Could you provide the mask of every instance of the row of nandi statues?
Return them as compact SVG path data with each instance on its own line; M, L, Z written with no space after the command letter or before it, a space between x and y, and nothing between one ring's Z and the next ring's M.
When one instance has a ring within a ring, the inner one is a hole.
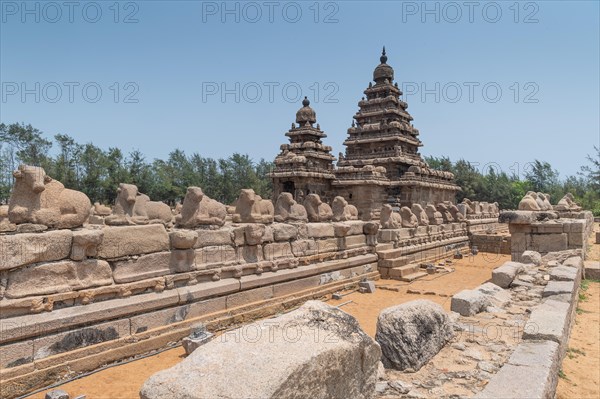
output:
M282 193L275 202L262 198L251 189L243 189L234 204L227 206L205 195L200 187L188 187L183 203L174 210L162 202L152 201L133 184L120 183L113 208L96 203L92 206L88 197L83 193L65 188L63 184L46 175L45 171L39 167L21 165L14 173L15 183L8 206L0 206L0 231L12 231L7 227L26 223L43 225L52 228L73 228L81 226L89 221L91 216L102 218L102 223L114 226L156 223L190 229L206 226L222 226L229 220L235 223L314 222L335 222L358 219L357 209L340 196L334 198L330 205L322 201L318 195L309 193L301 204L296 202L290 193ZM466 199L460 204L456 205L448 201L437 204L403 206L396 213L390 205L382 206L380 222L383 228L394 229L459 222L472 215L480 214L497 215L499 210L497 203L474 202ZM572 194L567 194L553 208L547 194L528 192L519 205L520 210L582 210L574 203Z
M556 205L552 205L550 201L550 195L545 193L529 191L521 200L518 206L518 210L537 211L572 211L577 212L582 210L581 206L577 205L574 200L574 196L570 193L567 193Z
M383 229L413 228L418 226L439 225L446 223L461 222L465 220L465 216L461 212L456 205L448 201L447 202L439 203L437 207L432 204L427 204L425 208L416 203L410 208L406 206L400 208L396 213L390 204L383 205L380 214L380 224Z
M41 167L21 165L14 173L15 182L8 206L0 206L0 226L5 226L1 231L10 231L9 225L34 224L59 229L77 228L88 222L91 216L102 218L103 223L114 226L159 223L185 228L195 228L203 226L223 226L229 217L234 223L263 223L299 221L308 222L342 221L358 219L358 210L342 197L336 197L330 205L325 203L315 194L308 195L302 204L298 204L289 193L281 193L274 206L270 200L263 199L251 189L243 189L234 204L229 207L205 195L200 187L189 187L182 204L174 210L164 203L150 200L148 196L140 192L136 185L121 183L118 188L114 207L110 207L96 203L92 206L90 200L84 193L65 188L63 184L49 177Z

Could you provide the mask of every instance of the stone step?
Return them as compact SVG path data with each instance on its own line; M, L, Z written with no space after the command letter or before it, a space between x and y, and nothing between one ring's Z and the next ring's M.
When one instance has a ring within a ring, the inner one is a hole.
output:
M418 271L420 272L413 273L399 278L400 281L409 282L411 282L415 280L428 275L426 272L424 272Z
M378 265L378 267L387 268L394 268L404 266L414 261L414 256L411 257L403 256L398 258L392 259L385 259L379 260Z
M394 259L402 256L406 254L406 250L403 248L395 248L397 249L392 249L377 251L377 255L378 254L380 259Z
M389 276L392 278L398 278L413 274L419 271L420 268L418 264L410 264L402 266L393 268L389 270Z
M394 249L394 247L393 243L379 243L378 245L377 243L376 250L377 252L382 251Z

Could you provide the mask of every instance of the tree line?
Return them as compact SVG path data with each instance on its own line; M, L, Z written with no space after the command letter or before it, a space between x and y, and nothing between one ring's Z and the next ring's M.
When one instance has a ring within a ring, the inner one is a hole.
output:
M463 159L453 162L448 157L425 157L427 163L434 169L449 171L454 173L456 182L463 190L456 195L459 203L464 197L473 200L499 203L500 209L517 209L519 203L523 196L529 191L541 192L550 194L552 203L556 204L566 193L570 192L575 196L576 202L585 209L592 210L595 216L600 216L600 147L593 146L593 155L588 155L586 160L588 164L581 166L579 173L561 180L559 174L548 162L537 160L525 165L522 178L516 171L508 174L497 167L490 166L483 171L478 170L475 165Z
M104 150L91 143L80 144L67 134L56 134L51 141L42 132L30 125L16 123L8 125L0 123L0 203L7 203L13 183L12 171L22 164L42 166L48 175L60 181L67 187L84 192L94 202L109 204L114 202L119 183L129 183L137 185L140 191L149 195L152 200L163 201L172 205L182 200L188 186L200 186L208 196L226 204L231 204L238 196L241 188L251 188L264 198L271 198L272 184L268 174L274 164L263 159L255 163L248 155L235 154L225 159L214 159L195 153L189 155L179 149L172 151L166 160L156 159L150 161L137 149L125 155L117 146ZM520 200L528 190L551 194L552 203L556 203L566 192L571 192L580 205L600 216L600 148L593 146L593 155L588 155L587 162L576 175L561 179L558 172L547 162L536 160L525 168L523 178L516 173L508 174L491 166L482 172L474 164L462 159L455 162L446 157L424 157L432 168L454 173L456 182L463 190L456 195L459 203L464 197L474 200L499 203L501 209L516 209ZM55 155L51 155L53 147Z
M0 124L0 203L7 203L13 183L12 171L20 164L42 166L48 175L63 183L66 187L84 192L93 201L111 205L115 200L119 183L128 183L137 185L140 192L147 194L152 200L163 201L172 205L184 198L188 186L200 186L208 196L226 204L232 203L238 196L241 188L251 188L265 198L270 198L272 191L271 181L268 174L272 167L272 163L262 160L255 162L247 155L235 154L225 159L216 159L204 157L197 153L188 154L178 149L171 152L166 160L156 159L149 161L138 149L126 154L116 146L104 150L91 143L84 144L78 143L67 134L56 134L51 141L45 137L41 131L29 125L15 123L10 125ZM53 148L56 155L50 155Z

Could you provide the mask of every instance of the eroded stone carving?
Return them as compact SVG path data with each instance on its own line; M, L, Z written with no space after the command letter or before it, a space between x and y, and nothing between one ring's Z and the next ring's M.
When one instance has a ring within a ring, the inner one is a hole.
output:
M253 189L242 189L239 197L236 203L235 213L232 218L233 222L238 223L272 223L274 219L274 206L270 200L263 199L255 193Z
M541 211L540 207L537 202L537 195L535 192L529 191L522 199L519 203L518 208L518 210L539 211L540 209Z
M425 226L429 225L429 219L425 211L421 205L416 203L414 204L413 204L411 209L412 213L416 216L420 226Z
M15 183L9 203L8 215L10 222L15 224L28 223L40 224L53 228L74 228L83 225L89 217L91 205L90 200L84 193L65 188L63 184L53 179L45 173L44 169L40 167L21 165L13 174L15 178Z
M412 212L410 208L406 207L402 207L400 210L400 214L402 218L402 227L409 228L413 228L418 226L419 222L417 218Z
M441 203L437 205L437 210L442 216L444 224L445 223L450 223L454 222L454 218L449 210L447 205L443 203Z
M89 257L95 257L97 254L97 247L101 244L104 234L102 230L81 230L79 231L74 231L70 257L73 260L79 261L87 259Z
M9 222L8 213L9 208L8 205L3 205L1 206L0 207L0 232L14 231L16 229L16 225Z
M463 221L464 221L465 217L464 216L459 210L457 206L451 203L446 205L448 211L451 215L454 221L458 222ZM491 208L491 205L487 206Z
M187 192L185 197L179 214L175 216L175 223L177 227L188 228L193 228L204 225L213 225L220 226L224 225L227 214L225 205L206 196L200 187L188 187Z
M380 214L380 224L383 229L398 229L402 227L402 218L400 214L396 212L394 212L392 206L388 204L384 204L382 208Z
M92 214L94 215L103 216L107 216L111 214L112 213L112 209L108 206L103 205L98 202L95 202L92 209Z
M161 202L150 201L148 196L139 192L138 187L132 184L121 183L117 191L117 196L114 208L112 214L106 218L105 223L111 225L144 224L151 222L161 222L167 224L172 221L172 213L169 206Z
M283 192L285 193L281 193L277 199L275 206L275 211L274 220L278 222L293 221L307 221L308 219L307 212L304 206L296 202L293 198L291 193Z
M560 211L581 211L582 207L575 203L574 198L574 197L571 193L567 193L553 208Z
M349 204L342 196L338 196L334 198L332 205L333 216L332 221L337 221L358 220L358 212L356 207Z
M428 204L425 209L425 211L428 217L430 225L439 225L443 224L443 217L441 213L437 211L437 210L433 204Z
M319 195L315 194L310 194L306 196L303 204L307 212L309 222L323 222L331 220L333 216L333 212L331 208L328 204L321 201Z

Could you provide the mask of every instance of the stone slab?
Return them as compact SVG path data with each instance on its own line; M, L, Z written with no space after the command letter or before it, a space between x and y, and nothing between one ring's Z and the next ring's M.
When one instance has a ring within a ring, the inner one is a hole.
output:
M585 277L587 279L594 279L599 280L600 278L600 262L598 261L585 261L584 263Z
M130 335L130 320L126 317L125 319L117 320L76 329L61 333L49 335L34 340L34 360L38 360L61 353L96 344L126 337Z
M575 285L574 281L549 281L544 290L541 297L549 297L554 295L569 294L574 295L575 289Z
M561 344L566 338L568 334L567 327L570 315L571 305L567 303L550 299L546 299L540 304L533 308L529 319L524 328L523 337L524 340L549 340Z
M129 226L109 227L103 228L104 236L103 240L98 249L98 257L106 259L112 259L129 256L170 250L170 240L167 232L162 224L152 224L141 226Z
M474 398L486 399L513 398L517 399L550 398L554 397L558 379L559 359L559 346L556 342L543 341L539 342L520 343L507 363L491 379L482 392L478 393Z
M73 233L69 230L56 230L42 233L0 235L0 270L7 270L22 266L40 262L46 262L55 261L68 258L71 252L72 237Z
M123 318L127 316L176 305L179 301L179 293L175 290L168 290L160 293L150 293L137 295L130 297L97 302L82 306L71 307L55 310L51 312L32 315L19 316L7 319L0 319L0 343L4 343L73 328L86 324L98 323L105 320Z
M85 288L109 285L113 283L112 272L107 261L96 259L88 259L80 262L70 260L48 263L42 263L23 267L9 272L8 283L5 294L7 298L16 298L85 289Z

